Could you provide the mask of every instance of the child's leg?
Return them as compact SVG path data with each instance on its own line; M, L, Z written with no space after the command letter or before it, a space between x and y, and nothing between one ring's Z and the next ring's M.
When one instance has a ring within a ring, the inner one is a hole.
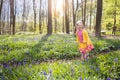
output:
M87 53L85 53L85 60L87 60Z
M86 53L84 53L83 58L84 56L84 62L86 59Z
M84 60L84 52L81 52L81 60Z
M89 55L89 53L86 53L85 56L86 61L87 60Z
M85 60L85 53L83 51L82 56L82 60L86 61Z
M85 54L81 53L81 60L83 60L84 59L83 55Z

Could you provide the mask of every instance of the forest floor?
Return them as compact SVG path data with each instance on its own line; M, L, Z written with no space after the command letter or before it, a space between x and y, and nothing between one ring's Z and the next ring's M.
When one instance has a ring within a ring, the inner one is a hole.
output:
M95 49L90 53L89 52L89 57L87 61L82 61L80 57L80 53L78 51L78 44L76 41L76 37L73 35L61 34L59 35L57 34L49 36L39 35L25 35L5 36L0 36L0 80L82 80L107 80L107 78L110 78L115 80L119 80L120 66L120 45L120 40L119 36L114 36L117 38L112 38L110 37L114 37L109 35L103 36L103 39L98 39L94 37L90 37L94 45Z
M112 35L108 34L110 35L106 34L108 35L102 35L102 38L111 39L120 39L120 35L114 35L110 34Z

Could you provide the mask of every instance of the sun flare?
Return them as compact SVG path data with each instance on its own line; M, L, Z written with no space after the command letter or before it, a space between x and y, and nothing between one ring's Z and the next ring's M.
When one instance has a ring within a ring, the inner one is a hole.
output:
M63 0L53 0L52 5L52 10L54 13L55 9L56 8L57 15L62 16L63 16ZM55 1L56 1L57 2L55 2ZM56 3L56 6L55 4ZM58 13L59 13L59 14L58 15Z

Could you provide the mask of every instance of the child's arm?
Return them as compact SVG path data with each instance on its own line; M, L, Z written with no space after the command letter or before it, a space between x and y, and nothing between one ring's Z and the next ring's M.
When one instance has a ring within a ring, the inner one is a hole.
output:
M83 42L86 43L87 43L89 38L88 34L86 30L84 30L83 33Z

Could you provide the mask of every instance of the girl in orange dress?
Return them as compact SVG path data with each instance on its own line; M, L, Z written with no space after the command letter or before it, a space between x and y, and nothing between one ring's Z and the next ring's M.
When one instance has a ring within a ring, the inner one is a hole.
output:
M88 52L90 52L94 47L89 37L87 32L84 27L86 26L84 26L82 21L78 21L76 24L76 35L77 41L79 44L79 50L81 53L81 58L82 60L86 60L87 58Z

